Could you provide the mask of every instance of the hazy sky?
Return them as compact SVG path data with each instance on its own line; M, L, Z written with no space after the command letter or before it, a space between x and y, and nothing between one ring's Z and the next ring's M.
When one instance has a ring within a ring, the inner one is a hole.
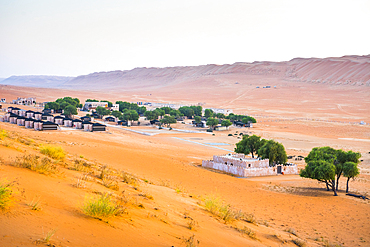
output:
M261 61L283 61L298 57L321 57L370 54L370 0L318 0L195 0L123 0L119 1L101 0L0 0L0 77L8 77L12 75L58 75L73 76L102 71L125 70L141 67L162 67Z

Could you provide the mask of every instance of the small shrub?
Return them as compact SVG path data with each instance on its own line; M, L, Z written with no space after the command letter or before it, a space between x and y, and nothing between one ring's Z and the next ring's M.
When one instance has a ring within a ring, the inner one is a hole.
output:
M0 140L2 140L6 138L7 136L8 138L8 132L5 130L1 130L0 133Z
M62 148L58 146L44 145L45 146L41 146L40 151L41 153L50 157L51 158L59 160L64 160L65 156L66 156L65 152Z
M198 222L193 219L189 217L188 216L187 227L188 229L192 230L196 230L196 229L199 225L198 226Z
M4 179L0 181L0 209L8 209L13 203L13 196L12 183L8 181L5 179Z
M200 241L195 239L195 235L193 235L188 238L183 237L182 240L182 241L186 246L187 247L195 247L199 246L200 242Z
M150 200L154 200L153 196L149 194L145 193L140 193L139 196L141 196Z
M293 235L298 236L296 230L293 228L290 228L286 229L286 232L293 234Z
M102 185L103 185L108 188L113 190L118 191L119 189L118 182L116 181L105 178L103 178L102 181Z
M30 203L26 204L32 208L30 209L37 211L41 211L42 209L41 205L40 198L36 199L33 199Z
M44 243L48 243L53 235L55 234L57 230L55 229L51 230L46 234L46 235L43 240Z
M122 178L124 183L135 186L139 185L138 184L138 179L136 177L125 172L120 173L122 174Z
M243 228L233 227L243 235L246 235L253 239L257 239L255 231L254 231L251 229L245 226Z
M207 129L206 132L213 132L213 130L211 129Z
M96 196L86 197L82 207L82 210L86 215L108 222L109 219L113 217L122 215L124 211L122 207L114 200L112 199L110 195L105 193L100 196Z
M223 201L219 198L214 196L210 196L205 198L204 202L205 206L205 209L214 215L220 218L226 223L236 220L240 219L243 217L243 213L241 211L237 211L231 208L231 206Z
M255 214L245 214L243 219L247 222L257 225L257 221L254 215Z
M86 183L83 179L83 177L80 177L80 179L79 177L74 185L76 188L86 188Z
M86 172L90 171L91 167L91 164L89 164L83 160L79 159L75 159L73 164L72 167L70 167L71 170L82 171L82 172Z
M13 166L22 168L26 168L39 173L47 175L59 173L59 167L52 163L50 159L45 157L43 158L38 157L40 156L32 155L25 155L23 156L18 156L12 164Z
M292 240L294 244L295 244L300 247L305 247L306 245L307 244L303 241L297 238Z
M232 134L228 134L228 136L234 136Z

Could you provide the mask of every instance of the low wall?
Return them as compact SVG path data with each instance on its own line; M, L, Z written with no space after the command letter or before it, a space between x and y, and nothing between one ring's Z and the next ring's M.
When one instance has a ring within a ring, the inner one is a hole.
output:
M233 166L229 165L225 165L224 163L219 163L215 161L209 160L203 160L202 162L202 166L205 167L214 169L222 171L236 175L242 177L268 176L277 175L278 175L277 170L277 166L273 167L261 167L249 168L245 168L242 166L237 165L233 164ZM298 174L298 170L297 166L282 166L281 171L282 173L286 175L291 174Z
M243 167L234 165L235 166L226 165L221 163L217 163L212 161L207 160L203 160L202 162L202 166L204 167L211 168L229 173L239 176L244 176L244 171L245 169Z

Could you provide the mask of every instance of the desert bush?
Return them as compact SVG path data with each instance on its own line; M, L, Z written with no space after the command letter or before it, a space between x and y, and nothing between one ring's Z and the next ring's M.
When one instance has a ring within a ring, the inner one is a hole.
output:
M110 189L118 191L119 189L118 182L113 180L111 180L107 178L103 178L102 181L102 185Z
M244 220L247 222L257 225L257 220L254 215L255 214L244 214L243 219Z
M305 247L306 245L307 244L303 241L297 238L298 239L294 239L292 240L294 244L300 247Z
M41 153L50 157L51 158L59 160L64 160L64 159L66 155L65 151L60 147L58 146L47 145L43 145L42 147L41 145L40 151Z
M197 230L195 229L199 226L198 222L193 219L189 217L188 216L187 227L188 229L193 230Z
M42 209L41 205L40 198L36 199L35 198L29 203L26 204L32 208L30 209L37 211L41 211Z
M71 170L82 171L82 172L86 172L90 171L91 167L91 164L90 164L83 160L79 159L75 159L73 164L72 167L70 167Z
M195 235L193 235L188 238L183 237L182 240L182 241L186 246L187 247L195 247L199 246L200 241L195 239Z
M123 182L130 185L136 186L140 183L139 182L138 178L125 172L123 172L121 173L123 181Z
M86 215L108 222L109 219L113 217L122 215L124 213L124 209L117 202L117 201L112 198L109 194L106 193L99 196L94 196L86 197L84 202L82 206L82 210Z
M235 227L233 228L235 229L243 235L246 235L253 239L257 239L255 231L254 231L251 229L245 226L243 228Z
M8 138L8 132L7 131L2 129L0 132L0 140L2 140L6 138L7 136Z
M34 155L25 155L23 156L18 156L12 164L13 166L17 167L26 168L39 173L47 175L59 173L59 167L52 163L50 159L45 157L43 158L38 157L40 156Z
M153 196L147 193L140 193L139 196L141 196L150 200L154 200Z
M1 180L0 181L0 209L8 209L13 203L13 196L12 183L5 179Z
M236 220L242 219L243 215L244 214L240 211L234 210L230 205L225 203L224 201L217 197L213 196L210 196L205 198L204 203L205 209L214 215L220 218L226 223Z
M286 232L293 234L293 235L298 236L296 230L293 228L290 228L286 229Z

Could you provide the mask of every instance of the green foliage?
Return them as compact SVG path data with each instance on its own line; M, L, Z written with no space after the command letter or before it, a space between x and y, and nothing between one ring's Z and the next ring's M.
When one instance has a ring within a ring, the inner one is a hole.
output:
M144 106L139 107L136 103L131 103L124 101L116 101L116 104L119 104L119 111L123 112L125 109L130 110L134 110L139 114L144 114L146 111L146 107Z
M320 180L318 181L324 182L328 190L334 183L335 188L333 189L335 194L336 194L335 190L338 190L339 180L341 176L344 172L345 167L347 166L347 172L355 168L350 163L346 164L348 162L355 163L356 167L362 154L350 151L346 152L342 150L337 150L330 147L317 147L312 149L308 156L305 158L305 162L307 163L314 161L323 161L327 162L331 164L335 167L336 183L335 181ZM347 181L347 190L348 188L348 184L349 178ZM309 178L318 179L313 177Z
M196 116L194 117L195 123L201 123L201 117L200 116Z
M93 99L88 99L84 102L99 102L99 100Z
M71 105L67 105L64 110L64 115L69 116L73 115L77 115L77 110L75 106Z
M59 146L43 145L45 146L41 146L40 151L41 153L46 155L50 157L51 158L59 160L64 160L66 154L64 150L60 147Z
M242 121L245 125L246 124L249 122L256 123L257 122L255 118L248 116L244 117L243 116Z
M101 116L103 116L111 114L111 111L103 107L99 106L96 108L96 110L97 114Z
M258 150L260 148L264 145L266 141L265 139L261 139L261 137L259 136L254 135L250 136L245 135L241 141L237 143L236 142L236 147L234 151L237 153L242 153L246 155L250 154L251 152L252 158L254 158L254 155Z
M12 183L8 181L5 179L1 180L0 181L0 209L2 209L4 210L9 208L13 203L13 196Z
M352 178L354 178L360 174L357 164L358 163L350 162L345 162L343 166L343 176L346 177L347 177L346 192L347 194L349 190L349 180Z
M179 108L179 110L183 115L189 117L187 118L192 118L194 116L202 116L202 107L200 106L183 106Z
M103 194L100 196L94 196L86 197L84 202L82 206L82 211L87 215L107 222L110 218L121 215L124 211L116 201L112 199L112 197L108 194Z
M122 114L122 112L118 111L112 111L112 115L117 118L121 118Z
M248 123L250 120L252 123L256 123L257 122L255 118L249 116L243 115L238 115L231 113L227 116L226 115L226 119L230 119L232 121L242 121L244 123ZM244 121L242 120L245 119Z
M167 116L163 116L165 117L159 121L163 124L166 124L169 128L170 126L170 124L175 123L177 123L177 119L176 121L175 117L166 115Z
M65 115L77 114L77 107L82 107L81 103L80 105L80 100L77 98L67 97L63 97L65 98L59 98L54 102L49 102L46 104L44 109L64 110L64 113ZM69 114L66 114L66 110L68 113ZM69 113L71 112L73 112L74 113Z
M222 113L217 113L216 116L218 119L224 119L227 117Z
M210 128L215 129L213 128L219 124L219 120L215 118L208 118L206 124L208 126L210 126Z
M231 122L231 121L227 119L226 120L222 120L221 125L221 126L225 126L228 127L233 124Z
M158 119L158 115L159 116L157 111L146 111L144 114L144 115L147 119L148 120L154 120Z
M120 118L121 120L134 121L138 121L139 117L139 113L138 115L137 111L133 110L124 109L121 117Z
M260 147L257 152L259 157L263 159L269 158L269 163L270 165L275 164L285 164L287 161L287 155L284 146L280 143L276 142L273 140L269 140L264 142L263 146Z
M176 118L184 116L184 114L183 114L178 110L171 110L169 114L171 115L169 116L174 116Z
M213 114L213 110L209 109L205 109L205 114L203 115L207 118L212 117L214 113Z

